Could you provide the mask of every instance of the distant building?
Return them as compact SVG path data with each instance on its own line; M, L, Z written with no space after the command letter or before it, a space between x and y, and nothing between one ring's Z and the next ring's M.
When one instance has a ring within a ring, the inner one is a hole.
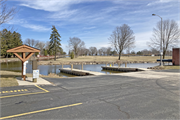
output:
M180 65L180 48L173 48L172 64L174 65Z

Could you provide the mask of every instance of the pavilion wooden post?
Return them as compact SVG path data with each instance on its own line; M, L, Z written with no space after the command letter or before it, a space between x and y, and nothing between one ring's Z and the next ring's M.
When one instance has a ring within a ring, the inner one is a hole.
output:
M22 62L22 77L24 81L25 79L25 75L23 75L23 71L24 67L23 66L25 61L27 61L34 53L39 52L40 52L40 50L29 46L27 45L23 45L7 50L7 52L11 52L17 56ZM29 53L26 57L25 55L26 52L30 52ZM18 53L22 53L22 57L17 54Z

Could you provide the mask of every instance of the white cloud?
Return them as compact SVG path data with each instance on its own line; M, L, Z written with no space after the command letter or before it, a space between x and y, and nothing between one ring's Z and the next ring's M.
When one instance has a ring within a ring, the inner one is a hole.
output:
M26 28L28 28L34 31L39 31L40 32L44 31L48 31L52 28L48 28L40 25L28 24L22 24L24 25L20 25Z
M83 29L87 30L94 29L97 27L93 26L91 27L84 27Z
M22 2L20 5L22 6L29 7L34 9L48 11L52 12L53 11L57 11L61 10L66 9L71 5L73 4L77 4L85 2L96 2L96 0L18 0ZM107 0L103 0L105 1Z
M156 0L156 1L148 3L147 6L151 6L156 4L165 3L171 2L174 1L178 1L176 0Z
M78 10L63 10L65 11L56 12L48 17L49 18L55 18L56 20L56 21L60 19L63 20L61 19L66 19L70 17L78 12Z
M148 42L150 41L150 37L151 38L153 33L151 32L153 31L147 31L149 32L144 32L136 33L135 36L135 47L136 45L135 50L138 51L145 49L149 49L147 43Z
M40 25L30 24L25 20L23 19L15 19L6 24L15 25L19 25L23 27L28 28L34 31L40 31L38 32L43 31L47 31L51 29Z

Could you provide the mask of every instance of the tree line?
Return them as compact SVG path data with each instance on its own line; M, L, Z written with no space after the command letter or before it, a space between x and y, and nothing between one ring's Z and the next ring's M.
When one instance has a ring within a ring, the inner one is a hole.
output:
M124 50L127 50L128 54L130 53L130 49L133 49L135 46L135 36L133 31L129 25L125 24L120 25L122 26L117 26L112 32L112 33L109 38L110 43L112 47L103 47L99 49L93 46L88 49L85 46L85 42L81 40L81 39L77 37L69 38L68 42L69 54L74 55L77 57L80 55L113 55L118 54L118 58L120 61L121 55L122 55ZM167 19L162 21L162 28L161 25L161 21L157 22L157 24L153 29L153 34L148 43L146 44L152 49L150 50L156 51L156 54L160 53L160 49L161 47L160 45L162 40L162 46L163 60L168 51L169 52L172 47L177 47L179 43L180 35L180 31L178 23L176 21ZM51 55L66 54L61 47L61 37L58 31L55 27L56 26L52 26L52 32L50 36L50 41L46 42L47 43L44 42L32 39L27 39L23 42L26 44L33 47L39 48L41 52L39 53L42 55ZM1 56L8 57L12 56L14 54L10 53L6 53L6 50L16 47L23 44L22 40L21 39L21 34L15 31L8 31L7 29L3 29L0 33L0 40L1 44L0 46L1 52ZM5 23L6 23L12 19L17 12L17 10L15 7L9 8L7 7L6 0L0 0L0 5L1 9L0 14L0 26ZM135 54L140 55L145 55L145 52L146 54L148 50L141 50L143 51L139 51ZM136 53L133 51L131 51L131 53ZM37 52L36 55L38 54Z

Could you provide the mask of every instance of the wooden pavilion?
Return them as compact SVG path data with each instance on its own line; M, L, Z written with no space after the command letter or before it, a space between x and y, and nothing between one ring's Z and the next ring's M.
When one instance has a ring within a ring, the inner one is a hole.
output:
M28 60L34 53L39 52L41 51L38 49L24 44L24 45L19 46L11 49L7 50L7 52L11 52L17 56L22 62L22 77L25 81L25 75L23 75L23 68L24 70L23 66L24 62ZM22 57L18 54L19 53L23 54L22 55ZM26 57L26 54L25 53L29 53Z

